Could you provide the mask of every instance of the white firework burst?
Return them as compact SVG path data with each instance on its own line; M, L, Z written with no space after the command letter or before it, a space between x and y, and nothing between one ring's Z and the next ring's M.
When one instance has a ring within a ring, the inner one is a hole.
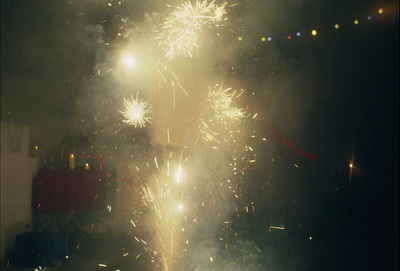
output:
M122 113L125 119L122 121L124 122L134 126L136 129L139 125L140 128L145 127L146 122L151 123L150 118L151 120L150 114L152 111L152 107L147 100L141 99L138 98L138 91L135 99L132 94L129 100L124 98L124 104L125 110L118 112Z
M176 9L161 25L162 30L159 34L157 38L165 56L169 61L176 56L183 55L186 57L192 57L197 47L197 38L202 27L221 21L226 13L225 8L226 2L219 6L215 5L214 1L209 2L205 0L203 1L197 1L193 5L191 1L185 2Z
M244 117L244 113L243 109L231 105L233 100L234 99L241 95L240 94L235 98L236 91L231 92L231 88L224 89L221 85L216 85L214 89L209 91L208 97L208 101L211 102L211 106L214 110L215 114L215 119L224 123L228 120L234 121L240 119Z
M199 128L202 138L207 142L214 142L218 143L224 133L232 127L239 124L239 121L245 117L245 111L241 108L237 107L233 105L235 99L237 99L243 92L243 91L238 94L230 88L224 88L223 85L216 84L214 88L209 89L208 97L206 101L201 115L199 121Z

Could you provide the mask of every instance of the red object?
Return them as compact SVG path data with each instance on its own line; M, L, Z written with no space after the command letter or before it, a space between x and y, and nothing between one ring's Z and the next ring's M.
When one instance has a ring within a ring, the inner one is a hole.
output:
M293 39L292 38L291 35L288 35L287 38L289 40Z
M103 159L102 155L99 155L98 164L98 170L100 170L101 171L103 167Z
M43 170L38 173L38 181L36 187L37 194L36 192L37 211L40 213L48 213L55 212L66 213L72 211L76 212L83 211L88 211L99 210L105 208L105 178L103 177L101 172L94 170Z

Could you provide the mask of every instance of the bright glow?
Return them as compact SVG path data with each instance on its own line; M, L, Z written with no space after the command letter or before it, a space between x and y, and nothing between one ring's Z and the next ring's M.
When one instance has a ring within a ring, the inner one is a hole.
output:
M350 168L353 168L353 164L351 162L349 165Z
M242 41L243 39L240 35L238 38L238 41Z
M122 61L125 66L129 68L133 68L137 66L138 62L137 61L133 56L129 55L123 55L122 57Z
M354 24L357 25L359 24L359 22L356 18L356 20L354 20Z
M383 8L380 8L378 11L379 14L383 14L384 10Z
M315 29L311 31L311 33L314 37L315 36L317 35L317 31Z
M267 40L270 41L272 40L272 37L268 37Z
M297 36L301 36L301 33L299 32L296 33Z
M35 150L38 150L38 146L35 146Z
M151 123L150 118L150 114L152 111L152 107L153 106L149 105L148 101L141 99L138 98L138 92L135 99L131 94L131 99L125 99L124 97L124 103L125 109L124 111L120 111L118 112L122 113L125 119L122 121L124 122L134 126L136 128L138 125L140 128L145 127L146 122Z
M266 38L265 37L261 37L261 41L264 42L266 41Z
M339 24L335 24L335 29L339 29L340 25L339 27Z
M176 181L177 183L181 183L181 180L182 168L180 164L176 172Z

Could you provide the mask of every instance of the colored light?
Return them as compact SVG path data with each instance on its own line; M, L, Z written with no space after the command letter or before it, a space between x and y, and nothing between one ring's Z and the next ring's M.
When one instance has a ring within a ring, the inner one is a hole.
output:
M350 162L349 167L352 168L353 166L352 162L351 164Z
M369 21L373 18L370 16L368 16L367 19Z
M339 29L340 25L339 27L339 24L335 24L335 29Z
M35 146L35 150L38 150L38 146Z
M314 37L315 36L317 35L317 31L315 29L311 31L311 33Z
M359 24L359 22L356 18L356 20L354 20L354 24L357 25Z
M266 38L265 37L261 37L261 41L264 42L266 41Z
M296 33L297 36L301 36L301 33L299 32Z
M291 40L292 38L291 34L290 36L289 34L287 37L288 40Z
M272 40L272 37L268 37L267 40L270 41Z
M383 8L380 8L378 11L379 14L383 14L384 11Z
M238 41L242 41L244 39L242 37L238 37Z

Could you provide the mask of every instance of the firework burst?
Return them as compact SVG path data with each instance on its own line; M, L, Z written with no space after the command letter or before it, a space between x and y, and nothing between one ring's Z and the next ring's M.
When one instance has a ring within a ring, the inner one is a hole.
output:
M244 117L244 112L242 108L232 106L232 101L240 96L244 92L242 92L236 96L236 91L230 91L233 89L229 88L224 89L222 85L216 85L213 90L210 89L208 96L208 101L212 103L211 107L215 110L215 119L218 121L226 124L227 121L236 121Z
M214 142L219 143L217 136L219 133L215 130L227 130L229 125L230 127L245 117L245 113L243 109L233 105L233 101L239 97L243 92L243 91L238 94L230 88L224 88L223 85L216 84L214 88L209 90L208 97L205 104L203 113L200 119L199 127L201 135L204 140L208 142Z
M136 129L139 125L140 128L145 127L146 122L151 123L150 118L150 114L152 111L152 107L148 102L147 100L141 99L138 98L138 92L135 99L132 94L130 99L125 99L124 97L124 104L125 110L118 112L122 113L125 119L122 121L124 122L134 126Z
M196 49L198 48L197 41L199 33L204 26L211 26L211 24L221 21L226 13L225 8L226 2L219 6L215 5L214 1L209 2L205 0L203 1L196 1L194 5L191 1L185 2L167 17L161 26L161 30L156 38L159 42L159 45L168 61L177 56L183 55L186 57L193 57Z

